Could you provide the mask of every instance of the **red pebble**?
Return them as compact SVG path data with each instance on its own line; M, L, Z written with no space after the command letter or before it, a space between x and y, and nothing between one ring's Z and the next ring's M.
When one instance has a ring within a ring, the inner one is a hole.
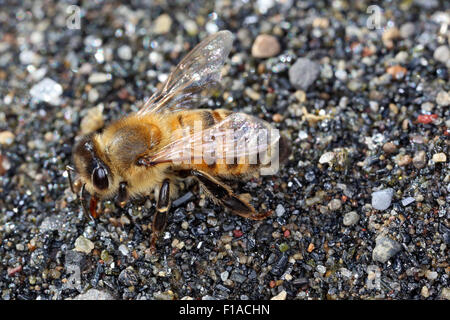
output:
M22 270L22 266L20 265L14 268L8 268L7 271L8 276L12 276L17 273L21 271Z
M233 231L234 236L236 237L240 237L244 234L243 233L241 230L237 230L237 229Z
M438 115L436 114L433 114L429 115L419 115L417 119L417 120L419 123L428 124L432 122L438 118Z
M284 237L286 237L286 238L290 236L290 230L286 229L284 232Z

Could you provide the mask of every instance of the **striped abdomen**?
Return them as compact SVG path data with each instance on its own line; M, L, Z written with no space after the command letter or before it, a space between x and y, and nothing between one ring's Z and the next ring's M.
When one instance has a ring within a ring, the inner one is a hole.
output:
M168 124L172 132L177 132L171 137L175 140L182 137L186 137L189 133L192 134L201 130L205 130L215 126L220 123L233 112L223 109L209 110L211 109L196 109L198 110L183 111L174 113ZM194 160L189 163L184 162L177 167L180 169L197 169L208 173L212 175L226 178L236 176L248 176L254 174L260 167L259 159L256 163L248 161L248 158L235 156L228 159L222 159L215 161L211 161L211 158L207 159L203 158Z

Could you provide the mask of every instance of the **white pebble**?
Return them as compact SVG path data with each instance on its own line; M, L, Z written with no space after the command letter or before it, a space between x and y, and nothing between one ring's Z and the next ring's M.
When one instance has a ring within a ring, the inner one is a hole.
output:
M112 79L112 78L111 74L101 73L94 73L90 75L88 79L88 82L93 84L102 83L106 82Z
M276 208L276 215L279 217L283 216L283 215L285 212L285 208L282 206L284 205L278 204Z
M372 207L375 209L380 210L384 210L388 208L390 206L394 192L393 188L390 188L382 190L372 193Z
M61 85L55 81L49 78L45 78L30 89L30 94L32 98L38 101L42 101L48 103L52 105L60 105L61 101L60 97L63 92L63 89Z
M120 248L118 248L122 255L126 256L130 253L129 252L128 248L123 244L118 247Z
M273 300L286 300L287 294L288 293L284 290L282 291L277 295L270 299Z
M124 60L130 60L132 57L132 52L131 48L127 45L124 45L118 48L118 54L119 58L123 59Z
M92 242L88 239L83 236L79 236L76 240L75 242L75 246L74 250L80 252L82 252L88 254L94 249L94 243Z

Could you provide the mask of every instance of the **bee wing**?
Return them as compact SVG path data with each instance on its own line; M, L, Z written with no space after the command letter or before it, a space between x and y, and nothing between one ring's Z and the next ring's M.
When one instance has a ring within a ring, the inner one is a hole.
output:
M220 122L206 129L201 129L201 124L199 131L194 128L185 128L186 132L173 132L177 138L171 143L160 150L149 159L151 163L172 162L177 164L201 163L204 161L209 164L216 163L240 163L257 164L263 162L262 157L273 157L278 149L273 147L278 143L280 136L278 130L273 128L270 124L263 120L243 113L232 113ZM259 154L259 160L256 158Z
M138 112L139 115L152 113L184 108L197 106L205 101L219 84L221 76L221 69L232 47L233 39L231 31L224 30L209 36L200 43L182 59L175 69L168 77L161 90L157 91L142 107Z

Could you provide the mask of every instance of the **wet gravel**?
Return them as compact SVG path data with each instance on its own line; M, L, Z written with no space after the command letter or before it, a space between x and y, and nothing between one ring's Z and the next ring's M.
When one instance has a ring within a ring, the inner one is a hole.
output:
M378 3L383 13L379 28L369 28L374 20L368 11L370 1L258 1L180 1L122 4L112 1L83 2L81 9L81 29L73 29L76 10L69 1L7 1L0 12L0 236L0 299L189 299L449 299L450 183L449 157L450 99L449 69L450 5L445 1L407 1ZM229 29L237 36L223 75L223 94L215 94L207 106L243 111L268 119L292 141L293 154L277 175L233 183L233 189L250 194L258 211L273 210L271 217L258 223L232 215L204 198L195 185L184 189L179 200L175 201L165 234L160 238L155 256L148 251L154 200L137 200L121 208L106 201L104 214L95 223L87 221L69 187L64 168L70 163L71 149L79 134L97 130L115 118L136 110L165 78L180 58L206 35L222 29Z

